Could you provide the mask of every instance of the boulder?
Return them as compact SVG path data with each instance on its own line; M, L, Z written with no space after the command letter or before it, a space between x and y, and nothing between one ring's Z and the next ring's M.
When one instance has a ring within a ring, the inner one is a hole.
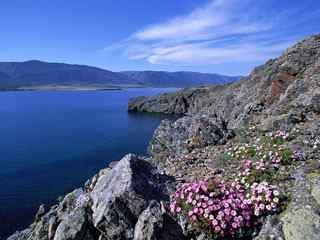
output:
M223 144L230 138L234 136L233 131L227 128L227 123L221 118L216 115L208 115L198 114L200 115L188 116L181 118L174 122L171 122L167 120L162 121L160 125L156 130L150 143L149 150L152 156L161 160L165 159L170 156L185 154L196 148L202 148L211 145Z
M289 131L291 131L293 127L297 124L305 121L305 116L303 112L301 111L295 110L297 111L291 111L287 114L278 115L272 116L265 118L262 119L261 122L258 127L261 131L266 131L264 132L270 131L274 131L278 129Z
M320 233L320 220L319 211L320 207L315 198L311 195L310 189L314 188L312 181L307 177L305 168L300 167L294 175L295 183L292 194L292 198L290 203L286 210L282 215L280 219L282 221L283 229L284 236L285 240L310 240L319 239Z
M132 154L128 154L106 175L99 178L91 194L92 203L92 220L95 228L99 229L106 239L132 239L134 236L134 229L140 215L148 206L151 200L160 200L167 199L165 184L166 179L162 176L158 174L148 162Z
M161 230L163 226L163 219L160 204L156 201L151 201L147 209L144 210L140 215L138 219L138 221L135 227L134 236L134 240L154 240L159 239L159 237Z
M151 201L147 209L144 210L139 217L138 221L135 227L134 236L134 240L164 240L162 239L171 240L183 240L187 238L183 234L182 230L178 223L173 220L170 216L166 214L160 203L156 201Z
M300 239L308 240L312 240L319 239L320 233L320 216L310 209L306 208L302 206L302 208L294 211L287 211L282 219L283 223L283 229L285 240L302 240Z
M87 220L85 209L81 208L79 208L74 211L66 217L65 218L58 226L55 232L54 239L55 240L84 240L86 239L84 238L87 234L88 230L87 225L88 225ZM91 238L85 238L88 239L88 240Z
M257 237L254 238L254 240L284 240L284 238L282 230L282 225L279 221L279 219L275 216L268 216L263 225Z

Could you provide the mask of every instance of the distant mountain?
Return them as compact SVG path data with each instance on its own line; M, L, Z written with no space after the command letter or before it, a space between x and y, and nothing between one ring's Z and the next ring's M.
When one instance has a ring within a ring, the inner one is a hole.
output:
M201 85L205 85L215 83L229 83L237 80L241 77L237 76L233 77L224 75L204 73L190 72L175 72L153 71L126 71L122 73L144 85L147 85L159 87L185 87Z
M240 77L231 77L215 74L209 74L190 72L172 72L140 71L114 72L94 67L83 65L78 65L59 63L51 63L34 60L23 62L0 62L0 89L15 88L25 88L47 86L98 86L102 87L113 86L132 86L173 87L183 87L201 85L206 84L231 82L236 80Z
M7 74L0 72L0 90L3 89L9 88L10 86L10 78Z
M0 73L7 75L10 79L10 85L14 87L27 87L32 86L55 85L90 85L94 84L99 85L118 85L131 84L132 80L125 75L93 67L81 65L75 65L59 63L50 63L32 60L34 61L20 62L0 62ZM1 81L0 85L2 85Z

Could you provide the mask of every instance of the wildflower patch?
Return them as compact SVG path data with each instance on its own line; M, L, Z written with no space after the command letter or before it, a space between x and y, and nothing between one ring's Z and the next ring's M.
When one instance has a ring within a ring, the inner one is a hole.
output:
M280 211L284 198L276 185L275 176L280 166L289 164L293 161L299 160L303 154L298 150L292 150L284 146L290 137L289 134L283 131L278 131L255 139L253 144L247 144L240 145L228 150L227 155L235 160L241 161L241 166L238 173L228 177L226 181L216 177L182 184L171 197L170 208L172 215L185 218L195 231L200 232L205 232L214 239L221 239L225 238L238 239L251 235L250 231L261 222L261 218L274 213Z

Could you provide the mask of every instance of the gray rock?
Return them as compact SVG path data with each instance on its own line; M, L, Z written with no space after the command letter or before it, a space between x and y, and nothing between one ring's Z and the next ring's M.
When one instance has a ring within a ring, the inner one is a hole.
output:
M292 107L290 104L303 95L310 95L309 92L319 88L320 75L319 71L320 61L320 35L316 35L305 39L287 50L283 55L278 58L269 61L265 64L254 69L248 77L236 82L222 86L209 86L182 90L175 93L165 94L153 97L134 99L129 102L129 110L153 112L174 113L192 114L203 113L217 114L224 118L228 123L230 128L237 127L244 123L249 122L254 116L264 112L270 113L278 115L279 113L286 114ZM319 98L316 94L310 105L314 111L319 111Z
M291 110L288 114L284 114L272 116L265 118L261 120L261 124L257 127L261 130L264 131L274 131L279 129L284 130L290 132L291 130L296 124L304 122L306 117L302 111L294 110L296 111Z
M199 115L189 116L183 117L172 123L171 121L164 120L156 130L150 143L149 150L152 156L158 159L164 159L170 155L177 155L187 153L196 148L201 148L210 145L222 144L226 142L227 139L233 137L233 132L227 128L227 123L222 119L214 115Z
M282 230L282 225L281 223L276 216L268 216L266 220L263 225L262 229L260 231L258 236L253 239L255 240L284 240L284 238Z
M150 112L172 114L182 114L186 113L194 102L193 102L195 98L206 95L208 91L207 88L200 87L198 88L189 88L182 91L178 91L175 93L166 93L159 95L155 97L139 97L130 99L128 105L128 111L135 112L139 111L142 112Z
M287 212L282 219L283 223L283 227L284 235L286 240L299 240L303 239L308 240L312 240L319 239L320 233L320 216L310 209L303 207L294 211Z
M39 221L41 218L45 213L45 207L42 203L42 206L41 204L37 212L35 217L35 221Z
M143 211L139 217L137 224L135 226L134 236L134 240L154 240L159 239L159 237L161 230L163 226L163 219L161 210L160 205L159 203L155 201L151 201L147 209Z
M134 236L134 240L164 240L162 239L171 240L183 240L187 238L182 234L182 230L178 223L174 221L165 213L161 209L161 205L156 201L151 201L147 209L144 210L139 217L138 221L135 227Z
M312 184L306 175L305 170L302 166L296 171L295 175L295 183L292 196L293 196L290 204L286 210L281 216L281 220L283 224L283 231L285 240L298 240L302 239L309 240L319 239L320 233L320 217L318 212L320 208L317 202L309 191L312 189Z
M93 202L92 209L93 214L92 219L95 227L100 230L107 239L132 239L134 235L134 228L140 215L147 207L150 200L160 200L166 198L163 187L164 183L159 175L157 175L149 163L134 155L130 154L124 157L107 175L100 177L93 190L91 196Z
M85 209L81 208L79 208L74 211L66 217L65 218L58 226L55 232L54 240L84 240L84 238L87 234L88 230L88 224Z
M112 168L108 167L106 168L105 168L101 170L95 175L90 179L86 181L84 188L86 192L91 192L95 186L95 185L100 177L103 176L107 175L108 173L111 169ZM114 165L117 162L113 162Z

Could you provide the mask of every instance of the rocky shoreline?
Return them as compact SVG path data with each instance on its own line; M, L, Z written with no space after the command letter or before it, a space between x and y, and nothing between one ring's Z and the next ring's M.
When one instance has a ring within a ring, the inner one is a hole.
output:
M111 167L102 170L88 181L83 188L74 190L49 209L40 206L34 222L26 229L11 236L8 240L123 240L127 239L140 240L174 240L245 239L266 240L270 239L299 240L310 240L319 239L320 233L320 52L320 34L305 39L286 51L282 56L254 69L250 75L237 82L226 85L207 86L187 89L154 97L142 97L131 99L128 105L128 111L155 112L186 115L174 122L163 121L156 130L149 146L150 158L142 157L129 154ZM198 198L220 197L225 198L229 193L217 194L215 189L211 190L212 179L221 183L218 188L232 180L237 188L233 195L244 201L243 209L251 214L251 206L256 214L246 222L237 215L237 221L232 223L235 230L227 233L229 217L224 222L220 219L222 214L227 215L227 209L219 216L198 215L208 206L190 207L193 201L185 200L179 189L190 191L186 186L201 186L201 196L189 194ZM247 172L248 176L254 179L252 186L266 185L266 180L276 186L273 204L259 204L260 210L248 202L242 191L252 191L244 188L248 180L247 176L243 177L242 172ZM214 225L216 218L221 222L221 227L212 229L206 225L208 221ZM241 183L233 176L239 176L245 179ZM243 170L243 160L247 165Z

